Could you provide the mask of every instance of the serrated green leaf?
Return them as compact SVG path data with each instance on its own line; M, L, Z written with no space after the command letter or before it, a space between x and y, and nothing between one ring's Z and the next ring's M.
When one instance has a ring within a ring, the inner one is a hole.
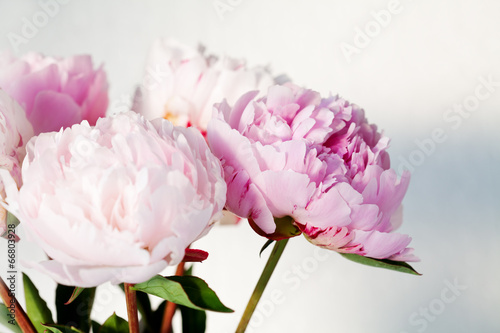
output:
M128 322L124 319L116 315L116 313L113 313L103 324L100 329L99 333L129 333L129 329Z
M26 311L37 332L42 332L45 330L42 324L53 324L52 314L45 301L40 297L39 292L31 280L27 275L23 273L23 283L25 295L26 305Z
M45 324L41 326L47 328L43 331L41 332L45 332L64 333L85 333L73 326L67 326L52 324Z
M271 245L274 241L275 240L270 239L266 241L266 242L261 249L259 253L259 257L260 257L264 250Z
M361 256L362 255L352 254L340 253L343 257L352 261L362 264L375 267L382 268L415 275L423 275L414 270L409 264L405 262L395 261L384 259L377 259Z
M11 315L9 309L5 304L1 303L0 304L0 323L2 324L7 328L11 330L11 332L18 333L23 333L14 318L11 318L10 315Z
M219 299L214 291L210 289L205 281L199 278L192 276L176 276L164 277L157 275L152 278L148 281L135 285L133 289L145 292L159 297L171 302L199 310L209 310L219 312L234 312L233 310L226 307Z
M57 323L66 326L74 326L84 332L89 332L91 324L90 314L91 312L94 300L96 288L84 288L80 293L77 300L79 300L68 304L64 304L70 299L73 294L75 287L70 286L58 285L56 289L56 297Z
M71 296L69 300L65 303L63 304L67 305L72 303L85 288L79 287L75 287Z
M206 311L197 310L180 305L178 307L181 312L182 320L182 332L197 333L204 333L206 329Z

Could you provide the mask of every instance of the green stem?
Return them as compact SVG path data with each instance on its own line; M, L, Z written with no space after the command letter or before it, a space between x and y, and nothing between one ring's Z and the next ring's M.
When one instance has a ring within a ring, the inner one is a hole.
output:
M273 272L279 260L288 241L289 238L277 241L268 260L260 277L249 301L237 328L236 333L243 333L246 329L249 322L262 295Z

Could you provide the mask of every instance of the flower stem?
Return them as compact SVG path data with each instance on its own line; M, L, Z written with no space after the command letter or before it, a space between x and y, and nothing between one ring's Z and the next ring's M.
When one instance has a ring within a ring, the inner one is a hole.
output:
M133 285L134 284L124 283L125 294L127 307L129 330L130 333L139 333L139 322L138 317L137 304L136 291L132 289Z
M172 331L172 320L176 310L176 303L171 302L167 302L166 305L162 322L161 332L164 333L171 333ZM178 264L175 275L180 276L184 275L184 268L185 262L182 262Z
M8 307L13 304L14 306L14 311L15 319L21 329L23 333L36 333L36 330L33 325L29 318L15 297L11 292L1 277L0 278L0 295L4 303L4 305Z
M260 277L249 301L237 328L236 333L243 333L246 329L249 322L262 295L273 272L279 260L288 241L289 238L277 241L268 260Z

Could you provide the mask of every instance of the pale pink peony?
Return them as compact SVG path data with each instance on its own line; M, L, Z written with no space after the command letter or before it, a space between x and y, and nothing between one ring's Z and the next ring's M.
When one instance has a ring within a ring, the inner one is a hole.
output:
M145 115L149 120L161 117L165 118L180 126L194 126L204 132L209 121L212 117L214 104L226 99L232 104L245 92L256 89L265 90L275 82L265 68L259 67L248 69L244 61L225 57L219 59L214 56L206 56L202 48L195 49L168 38L155 40L148 58L146 72L140 89L136 95L134 110Z
M46 57L40 54L30 53L17 59L8 53L0 54L0 88L5 90L10 95L25 109L28 119L34 127L35 136L43 132L57 131L62 127L68 127L85 119L93 126L97 119L105 116L108 103L108 97L107 93L108 85L105 73L102 68L94 69L90 55L82 55L65 58L58 58Z
M225 102L217 105L218 117L213 119L208 126L207 139L214 154L221 159L228 188L226 208L237 215L248 218L255 231L271 239L287 238L303 233L310 242L316 245L343 253L352 253L379 259L385 258L401 261L413 261L418 259L411 254L412 249L407 248L411 238L406 235L391 232L401 224L401 202L408 186L410 175L404 172L400 180L390 166L389 157L385 150L389 140L378 132L375 126L367 123L362 109L336 96L322 99L319 93L289 85L270 87L267 97L256 99L257 92L251 92L242 96L232 108Z
M17 186L21 186L22 182L21 175L21 163L26 153L25 146L28 141L33 135L33 128L27 119L24 111L17 102L12 99L5 91L0 90L0 168L9 172L13 178ZM0 235L4 235L6 231L6 210L0 204ZM0 200L5 203L5 192L3 183L0 179Z
M22 172L24 184L18 192L14 183L6 184L8 209L17 216L32 239L38 243L52 260L29 264L33 267L52 276L58 283L85 287L96 286L107 281L137 283L145 281L169 265L175 265L183 259L187 246L207 232L214 221L220 217L226 196L226 189L219 160L210 151L202 135L195 129L176 127L162 118L150 123L137 113L129 112L110 118L100 118L94 128L84 122L61 131L41 134L29 142Z

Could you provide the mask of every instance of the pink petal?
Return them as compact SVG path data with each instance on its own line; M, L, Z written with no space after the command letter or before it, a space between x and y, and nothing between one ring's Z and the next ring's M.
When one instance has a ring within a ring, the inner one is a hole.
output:
M338 183L330 188L324 193L320 184L318 184L319 187L304 210L298 210L296 214L298 221L303 224L308 223L315 227L324 229L330 227L339 227L348 226L352 221L351 217L352 207L362 202L362 196L354 190L346 183Z
M81 108L68 95L52 91L43 91L38 94L35 100L31 114L29 117L30 122L33 124L35 133L36 135L43 132L59 131L59 129L67 127L80 122L81 116Z
M93 82L89 87L87 99L84 101L82 111L82 118L88 121L92 126L96 124L97 119L106 116L106 111L108 107L109 100L108 93L108 84L105 72L101 68L95 73Z
M132 267L109 267L104 266L100 267L84 266L71 266L62 264L54 260L49 260L40 263L28 262L23 262L23 266L35 269L40 272L47 274L58 283L69 286L88 287L95 287L109 281L113 284L117 284L125 282L135 284L145 282L154 275L161 272L168 264L164 261L156 262L148 265Z
M230 128L228 124L219 119L214 119L209 123L207 135L207 140L212 151L212 153L222 161L224 166L230 166L237 169L241 169L246 171L250 177L260 172L259 166L254 156L253 155L251 143L248 139L240 135L238 131Z
M61 86L59 74L57 66L53 64L39 71L29 73L15 81L8 93L21 104L26 111L28 118L30 118L35 102L35 100L38 94L43 91L59 91Z
M412 239L407 235L396 233L387 233L376 231L369 231L355 230L355 236L352 242L355 244L362 244L363 252L365 256L378 259L395 258L406 249Z
M259 189L265 199L267 205L273 216L278 217L290 216L294 218L296 209L302 210L306 207L315 188L314 184L310 184L310 180L307 175L298 173L291 170L275 171L267 170L254 177L254 183Z
M252 218L259 227L266 233L273 233L276 228L274 221L273 215L269 209L265 200L261 192L254 184L250 183L248 175L243 171L233 174L226 172L227 194L227 199L226 206L230 211L239 216L245 218Z
M20 60L15 60L11 63L8 63L1 65L2 70L0 70L0 88L5 89L11 91L11 86L21 77L28 74L30 70L29 64L24 61Z
M241 118L250 101L256 97L259 91L250 91L242 96L235 104L232 109L230 114L229 119L226 119L227 123L232 127L230 128L236 129L241 132L245 129L240 121Z

